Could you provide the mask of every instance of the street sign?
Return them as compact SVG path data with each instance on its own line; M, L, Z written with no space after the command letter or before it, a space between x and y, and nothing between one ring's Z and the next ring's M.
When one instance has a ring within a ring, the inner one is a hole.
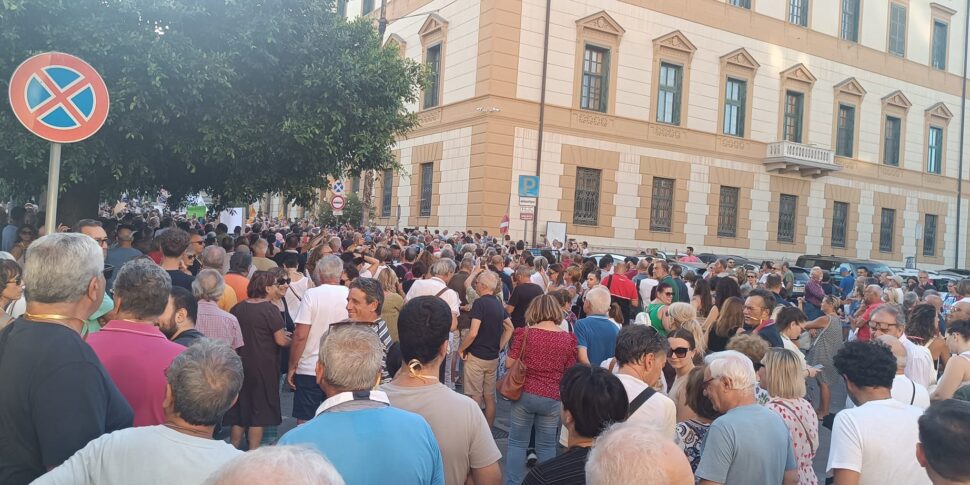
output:
M520 197L519 202L520 207L535 207L537 202L537 199L532 197Z
M343 179L338 179L333 183L332 190L335 194L339 196L343 195L345 188L345 186L342 180Z
M520 213L520 220L527 221L532 221L536 218L534 212L524 212L524 211Z
M109 100L107 88L102 78L88 63L72 55L56 52L47 52L27 59L14 72L9 83L8 98L15 116L31 133L51 142L47 190L46 227L49 232L55 229L61 152L61 144L79 142L91 136L101 128L106 120L109 108Z
M539 196L539 177L537 176L519 175L519 197L532 197L534 198Z
M334 210L333 213L334 216L341 216L343 215L343 211L341 210Z
M341 211L345 206L345 198L339 195L335 195L331 200L330 204L332 209L336 212L337 211Z
M86 62L69 54L50 52L32 57L21 64L14 72L9 85L9 99L15 116L29 131L46 140L56 143L70 143L82 141L97 132L103 125L108 115L109 101L106 85L98 73Z

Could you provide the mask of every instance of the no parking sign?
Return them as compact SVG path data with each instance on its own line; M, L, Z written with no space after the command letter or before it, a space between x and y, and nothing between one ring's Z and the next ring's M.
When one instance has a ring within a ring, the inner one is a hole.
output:
M46 228L51 233L56 227L56 206L58 193L61 144L79 142L91 136L101 128L107 119L109 104L107 87L99 74L88 63L72 55L56 52L47 52L27 59L14 71L9 84L8 96L14 115L31 133L51 142L50 162L48 182Z

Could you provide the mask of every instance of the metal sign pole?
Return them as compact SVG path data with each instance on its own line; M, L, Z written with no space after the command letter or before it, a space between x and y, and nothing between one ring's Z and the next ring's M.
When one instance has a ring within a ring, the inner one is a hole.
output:
M49 167L49 173L47 187L47 201L45 225L47 235L57 232L56 220L57 202L59 191L59 174L61 158L61 143L51 143Z

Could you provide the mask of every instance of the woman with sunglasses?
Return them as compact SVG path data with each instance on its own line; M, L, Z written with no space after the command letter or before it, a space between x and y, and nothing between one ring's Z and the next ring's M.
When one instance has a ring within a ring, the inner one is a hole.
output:
M36 230L31 225L22 225L18 228L17 235L17 241L10 251L10 253L18 263L23 264L26 251L29 246L37 236Z
M0 329L2 329L15 319L7 313L8 309L15 301L20 300L23 295L22 270L20 265L16 261L4 259L0 261L0 278L4 283L3 289L0 293Z
M686 404L686 384L688 376L695 365L693 360L696 352L696 348L694 335L688 330L684 328L679 328L667 335L669 345L667 363L675 370L675 377L667 396L674 401L677 411L677 421L680 422L697 416Z
M667 283L659 283L656 288L656 296L654 300L643 309L645 310L636 317L635 324L650 325L662 336L666 337L669 331L673 330L670 321L666 318L667 307L672 303L674 292L673 287Z
M253 450L259 446L263 436L263 428L267 426L278 426L282 421L279 389L280 349L290 345L290 337L286 331L279 304L287 290L289 279L279 275L283 272L277 267L277 272L259 271L254 273L247 288L248 299L237 304L231 312L238 320L245 344L239 351L243 363L244 379L236 404L225 414L224 425L232 425L230 440L234 446L241 449L243 434L247 430L248 449Z

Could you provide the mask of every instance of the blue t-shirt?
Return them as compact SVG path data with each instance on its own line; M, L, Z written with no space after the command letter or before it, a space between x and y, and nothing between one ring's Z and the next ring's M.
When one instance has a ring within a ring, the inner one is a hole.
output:
M771 484L782 483L785 471L797 469L789 431L781 417L756 403L735 408L713 421L702 445L701 459L695 474L699 478L728 485L762 483ZM758 437L753 440L751 434L755 429Z
M599 366L604 360L614 357L617 335L619 330L616 324L605 316L597 315L592 315L577 321L574 327L574 333L578 341L579 347L586 348L589 361L592 366Z
M840 283L841 297L844 298L848 297L852 292L854 288L855 284L855 277L850 274L843 278Z
M313 446L331 461L348 485L390 484L403 485L444 485L443 463L439 447L430 427L422 416L391 407L341 412L325 412L282 436L278 443L282 445L308 444Z

